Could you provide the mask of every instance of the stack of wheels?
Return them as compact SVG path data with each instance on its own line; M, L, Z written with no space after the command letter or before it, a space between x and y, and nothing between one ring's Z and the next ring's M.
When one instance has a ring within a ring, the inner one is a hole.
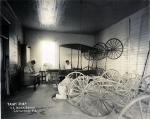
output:
M106 71L102 74L102 77L106 79L107 80L113 81L116 83L111 87L112 89L112 94L111 92L110 97L114 105L114 108L116 112L118 112L122 106L123 107L126 103L126 102L128 99L128 89L125 89L127 88L123 85L122 85L121 81L122 83L122 78L120 74L117 70L113 69L110 69Z
M150 95L143 95L134 99L124 107L118 117L118 119L150 119Z
M126 104L126 100L130 100L126 98L128 98L127 92L129 92L123 86L122 88L121 80L121 76L119 72L113 69L111 69L106 71L100 76L94 77L94 80L86 85L84 88L84 91L83 91L78 104L80 105L80 108L81 110L89 115L94 116L103 116L108 115L112 111L115 106L115 104L120 106L119 107L125 106L124 105ZM116 97L117 97L117 99L113 98ZM118 103L119 101L119 105ZM89 83L89 80L88 81ZM97 103L94 103L95 102Z
M121 82L122 84L122 88L123 86L126 91L127 96L131 98L129 99L132 99L136 97L138 95L139 91L139 85L141 81L141 79L140 75L132 73L127 73L129 74L125 74L127 75L122 77L123 80L121 81L126 80L126 82Z
M106 80L105 78L98 76L100 77L98 77L80 76L76 78L76 79L71 82L68 92L68 102L75 106L76 106L82 110L80 111L82 111L87 114L91 116L105 116L111 113L114 107L113 103L112 103L110 95L112 92L114 88L113 88L116 82L110 80Z
M141 81L141 76L137 74L132 73L128 73L126 76L127 82L126 80L126 84L125 82L124 84L132 94L132 98L136 97L138 95L139 89L139 85ZM125 77L122 78L125 79Z
M80 107L81 111L82 111L87 114L91 116L100 116L102 117L107 115L111 113L114 107L114 106L112 102L112 98L111 100L110 94L111 94L113 90L112 90L116 82L110 80L106 80L106 79L102 77L98 77L99 79L91 81L86 87L86 88L83 93L82 96L80 103Z
M125 73L122 77L123 80L122 81L123 84L127 86L126 87L135 92L136 94L134 95L137 95L138 91L138 87L141 79L141 76L137 74L131 73Z
M114 87L111 87L115 89L113 89L114 91L114 93L112 94L117 94L115 93L119 92L123 89L123 93L125 90L123 88L124 88L122 84L122 78L120 74L117 70L113 69L108 69L110 70L105 71L101 76L107 80L115 81L116 83Z
M92 77L86 76L81 73L71 73L70 78L72 80L68 88L68 93L67 91L68 98L68 102L75 106L79 107L83 112L91 116L105 116L111 113L113 109L117 112L120 113L124 106L137 96L137 93L139 89L139 86L141 90L142 88L146 90L146 93L150 91L149 88L150 82L148 82L150 77L150 76L146 76L145 80L142 80L143 83L139 83L140 79L138 75L134 74L129 74L122 78L118 71L111 69L112 70L108 70L105 72L100 76L94 76ZM138 83L142 85L138 86L140 85L137 86ZM127 81L122 81L125 79Z
M119 81L116 87L115 96L113 96L117 98L115 100L114 98L115 110L115 111L119 113L126 104L128 103L134 98L138 95L138 85L140 80L140 76L136 74L133 74L129 73L127 74L122 76L122 78L120 82Z
M118 83L118 81L115 87L115 89L113 93L111 93L111 98L115 108L114 109L118 114L126 104L132 99L133 95L133 92L129 89L125 87L127 86L120 84L122 83Z
M126 104L126 103L130 101L133 94L131 91L131 89L127 82L125 84L123 80L124 80L118 71L114 69L110 69L108 70L102 74L102 78L103 77L108 80L114 81L117 83L112 87L113 93L110 94L112 101L114 105L115 109L116 112L120 112L120 111Z

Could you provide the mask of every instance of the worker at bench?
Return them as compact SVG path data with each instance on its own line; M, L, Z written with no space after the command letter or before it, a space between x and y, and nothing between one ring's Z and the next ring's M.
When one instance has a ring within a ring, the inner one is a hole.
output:
M34 61L36 60L30 60L32 61L28 62L24 69L24 83L23 81L24 85L29 86L30 85L34 85L34 90L36 90L36 84L40 84L40 80L39 73L36 73L35 70L34 66L36 62Z

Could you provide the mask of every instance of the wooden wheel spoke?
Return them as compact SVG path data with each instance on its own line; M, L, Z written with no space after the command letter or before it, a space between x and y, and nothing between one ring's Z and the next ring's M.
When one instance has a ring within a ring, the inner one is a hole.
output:
M120 45L122 48L122 44L118 42L119 45L116 45L115 49L116 48L117 48L117 50Z
M72 86L77 87L80 91L81 89L82 88L78 85L74 83L74 80L72 83Z
M150 119L149 116L150 118L150 101L149 99L148 106L148 107L146 115L146 119Z
M141 119L144 119L143 114L142 110L143 112L141 101L137 102L139 103L140 111L140 113Z
M74 94L70 94L68 95L72 98L80 96L80 94L78 93L72 93Z
M116 42L118 43L114 45L117 47L119 43L119 45L122 43L118 42Z
M74 100L82 96L80 95L82 94L77 94L79 95L74 95L74 97L69 97L69 100Z
M79 92L81 91L75 88L74 89L73 87L72 92Z
M110 41L109 43L108 41L108 46L112 46L111 47L113 46Z
M108 103L104 101L103 104L105 107L107 111L108 112L109 112L108 105L110 107L112 106Z
M115 41L114 43L115 40L110 40L110 42L114 48L115 45Z

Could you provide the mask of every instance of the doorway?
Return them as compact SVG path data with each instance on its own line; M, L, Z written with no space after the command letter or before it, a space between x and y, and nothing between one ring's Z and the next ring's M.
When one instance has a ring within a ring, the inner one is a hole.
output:
M1 22L1 30L0 34L1 50L1 95L2 99L6 97L6 96L10 94L9 87L9 78L10 80L9 75L9 24L2 19Z

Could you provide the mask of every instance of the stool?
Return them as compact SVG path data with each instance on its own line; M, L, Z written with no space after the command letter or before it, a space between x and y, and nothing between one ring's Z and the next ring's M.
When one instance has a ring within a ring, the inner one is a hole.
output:
M44 82L45 81L46 83L46 71L39 71L40 73L40 77L42 82Z

